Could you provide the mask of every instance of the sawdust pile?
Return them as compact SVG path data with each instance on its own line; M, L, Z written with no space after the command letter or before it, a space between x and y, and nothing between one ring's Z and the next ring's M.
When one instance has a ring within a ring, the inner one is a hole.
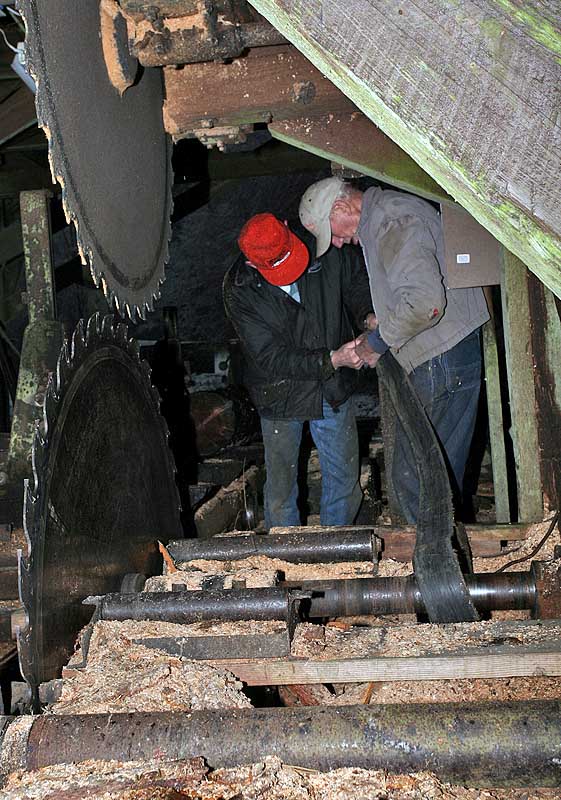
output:
M229 589L243 585L247 588L263 588L276 586L279 580L279 572L273 568L256 569L250 566L245 567L243 562L234 562L234 568L225 568L224 563L218 562L210 562L221 567L212 572L192 568L179 570L159 576L155 576L148 579L143 589L144 592L153 592L174 591L174 586L184 586L187 591L212 589L216 590L218 584L220 589Z
M55 714L81 714L146 711L182 711L208 709L251 707L251 703L241 690L243 685L228 671L205 664L174 657L163 651L149 648L134 643L118 629L119 623L101 622L96 624L91 639L86 668L77 670L76 664L82 662L79 651L64 671L61 697L49 710Z
M444 800L553 800L559 796L558 790L483 790L454 786L441 782L432 774L423 772L412 775L390 775L385 772L346 768L324 773L283 765L279 759L271 756L262 763L230 769L208 770L201 758L185 762L85 762L76 765L54 766L31 772L17 772L10 776L4 792L0 793L1 800L149 800L178 800L183 797L192 800Z
M358 627L330 625L324 627L307 623L300 623L296 629L291 651L293 656L321 660L367 657L412 657L478 649L481 654L481 647L507 647L515 653L517 647L523 646L548 644L559 648L561 637L561 621L538 622L521 627L507 622L485 621L475 623L427 624L420 625L411 622L388 626L382 617L371 627Z
M291 581L343 579L361 577L370 577L374 574L372 562L347 562L316 564L305 563L299 564L264 556L253 556L242 560L225 562L206 560L196 560L189 562L190 568L199 570L207 575L221 574L225 572L235 574L251 572L260 573L274 571L284 580Z

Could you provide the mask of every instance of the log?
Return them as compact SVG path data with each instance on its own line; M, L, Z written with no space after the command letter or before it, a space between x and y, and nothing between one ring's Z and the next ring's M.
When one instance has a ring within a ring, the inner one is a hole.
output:
M0 719L3 738L0 757L3 774L16 769L34 770L53 764L68 764L90 760L140 761L153 759L155 751L163 761L203 757L211 768L257 763L273 754L286 764L324 771L339 768L363 768L405 773L429 770L450 782L480 786L561 786L561 701L534 701L518 703L433 704L373 706L233 709L179 713L146 713L54 715Z

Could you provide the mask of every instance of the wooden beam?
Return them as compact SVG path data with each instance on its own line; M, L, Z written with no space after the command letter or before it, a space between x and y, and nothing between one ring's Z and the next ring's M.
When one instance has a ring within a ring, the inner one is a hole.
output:
M561 40L558 15L544 16L542 0L528 0L522 7L509 0L443 0L437 4L430 0L399 4L382 0L335 3L325 0L309 3L298 0L250 0L251 4L346 94L355 104L505 246L518 256L554 293L561 297L561 161L561 129L559 125L558 88L561 75Z
M405 152L387 136L363 114L357 110L343 113L330 109L330 113L320 117L311 117L306 114L296 119L276 121L269 125L269 130L275 138L330 160L335 161L350 169L430 199L453 203L453 199Z
M2 103L2 114L0 117L0 145L4 143L36 123L36 112L34 95L24 84L20 84L13 94Z
M561 651L528 650L520 653L481 654L391 658L364 658L322 661L298 660L269 660L225 661L215 662L235 675L240 680L249 685L263 685L320 684L386 681L456 680L467 678L505 678L527 676L561 676Z
M177 140L194 130L268 122L274 119L288 119L305 115L313 115L355 110L353 103L326 78L295 48L289 45L282 47L255 48L245 57L226 63L204 63L187 65L182 69L164 68L166 95L164 106L164 124L167 131Z
M472 551L474 557L495 553L499 556L501 542L519 541L526 538L528 531L528 525L498 525L494 526L480 525L469 525L466 530ZM384 528L376 528L376 533L383 541L383 547L382 558L389 558L399 561L412 561L416 538L415 529L412 527L408 529L384 531Z
M504 249L501 288L504 331L511 419L511 433L515 458L519 521L525 522L542 520L543 515L543 501L541 484L533 358L532 354L527 270L524 264L510 252Z

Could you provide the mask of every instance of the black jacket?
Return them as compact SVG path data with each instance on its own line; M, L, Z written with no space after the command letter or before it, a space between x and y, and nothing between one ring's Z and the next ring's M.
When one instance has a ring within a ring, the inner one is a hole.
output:
M368 278L362 257L355 248L345 247L341 250L331 247L325 255L311 263L304 275L297 281L301 303L296 301L280 288L271 285L253 268L246 264L242 255L225 276L223 290L226 311L240 339L246 360L244 382L257 409L263 417L303 420L321 418L323 397L335 408L349 397L356 383L356 372L345 368L333 370L329 352L337 349L361 330L364 318L372 309ZM315 239L301 228L294 232L315 252Z

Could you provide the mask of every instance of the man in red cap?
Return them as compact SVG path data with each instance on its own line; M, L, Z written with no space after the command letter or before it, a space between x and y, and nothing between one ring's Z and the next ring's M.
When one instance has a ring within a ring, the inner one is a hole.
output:
M318 450L322 472L321 525L350 525L357 515L361 500L357 429L350 398L362 360L356 353L352 318L357 329L372 309L366 272L357 251L332 249L320 259L310 258L310 252L315 253L315 240L304 228L296 235L273 215L267 213L254 216L244 226L237 240L244 256L226 274L224 282L224 300L227 313L240 339L246 359L245 383L261 418L267 473L265 489L265 527L299 526L297 470L303 423L309 421L311 433Z

